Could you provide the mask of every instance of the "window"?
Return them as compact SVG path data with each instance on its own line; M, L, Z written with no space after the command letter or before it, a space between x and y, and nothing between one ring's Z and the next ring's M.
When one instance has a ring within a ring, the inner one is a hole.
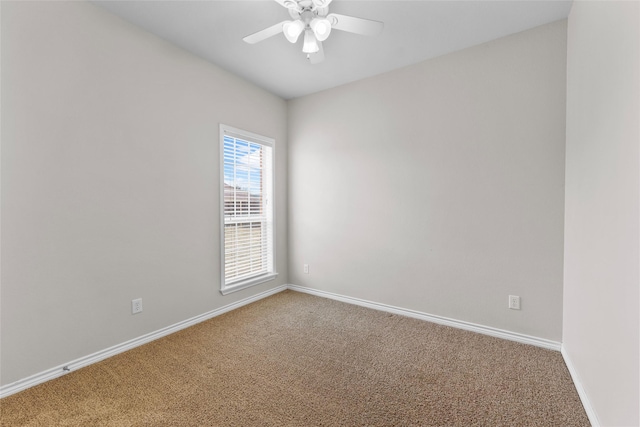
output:
M221 125L220 134L222 173L221 191L222 218L221 222L222 234L222 269L221 292L225 294L274 279L277 275L275 268L274 229L273 162L274 140L263 136Z

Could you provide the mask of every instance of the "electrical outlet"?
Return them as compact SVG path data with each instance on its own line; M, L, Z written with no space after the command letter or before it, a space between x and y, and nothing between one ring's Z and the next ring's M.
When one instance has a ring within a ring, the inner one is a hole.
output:
M303 268L304 274L309 274L309 264L304 264Z
M508 305L510 309L519 310L520 310L520 298L519 296L509 295L509 305Z
M136 314L141 312L143 311L142 302L142 298L140 298L132 300L132 314Z

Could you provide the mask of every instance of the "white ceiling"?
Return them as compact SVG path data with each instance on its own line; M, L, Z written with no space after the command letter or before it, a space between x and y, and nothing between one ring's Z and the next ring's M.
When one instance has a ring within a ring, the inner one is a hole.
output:
M163 1L92 1L130 22L203 58L285 99L291 99L402 67L567 17L571 6L571 1L558 0L460 1L400 1L334 0L329 7L331 12L382 21L386 24L381 36L368 37L333 30L328 40L324 42L325 61L315 65L309 64L302 52L302 36L296 45L292 45L281 34L254 45L243 43L243 37L281 21L290 19L288 11L273 0L250 1L244 0L219 1L185 0Z

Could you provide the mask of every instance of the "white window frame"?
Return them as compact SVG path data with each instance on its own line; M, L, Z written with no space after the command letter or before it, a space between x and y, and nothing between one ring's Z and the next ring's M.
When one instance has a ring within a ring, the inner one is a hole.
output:
M275 183L275 140L271 138L246 131L222 124L220 124L220 134L219 138L220 152L220 183L219 187L220 197L220 227L221 235L220 242L221 258L220 256L221 274L221 285L220 292L224 295L266 282L275 279L278 275L276 267L276 235ZM260 273L238 280L226 284L225 265L225 225L227 221L225 217L225 199L224 154L224 142L225 136L239 139L271 148L270 181L271 190L269 204L270 204L269 223L272 232L270 254L270 264L266 273Z

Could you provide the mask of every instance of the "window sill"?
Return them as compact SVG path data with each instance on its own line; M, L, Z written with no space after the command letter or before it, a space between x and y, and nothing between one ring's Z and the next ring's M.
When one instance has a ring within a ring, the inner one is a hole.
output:
M263 283L276 279L279 273L270 273L235 283L231 285L227 286L220 290L221 294L225 295L244 289Z

